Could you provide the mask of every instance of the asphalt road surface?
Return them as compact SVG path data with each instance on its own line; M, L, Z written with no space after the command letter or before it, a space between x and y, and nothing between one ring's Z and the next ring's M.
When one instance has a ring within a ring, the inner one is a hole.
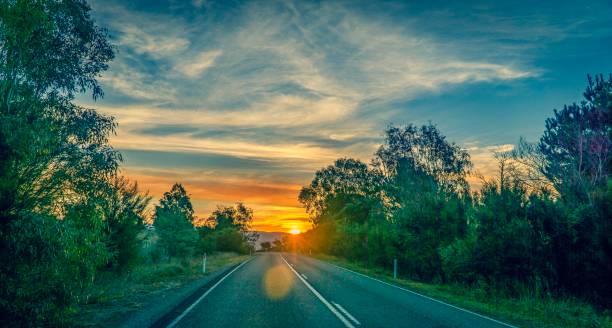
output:
M305 327L513 327L504 323L446 304L322 261L299 255L286 253L265 253L254 257L228 273L171 322L170 327L287 327L292 328Z

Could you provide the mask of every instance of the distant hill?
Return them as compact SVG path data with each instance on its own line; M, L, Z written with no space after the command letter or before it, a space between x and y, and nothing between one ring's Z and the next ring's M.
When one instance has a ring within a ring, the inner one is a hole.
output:
M281 240L284 235L288 234L284 232L270 232L256 231L259 235L259 239L255 242L255 246L257 250L261 249L260 244L263 242L267 242L265 241L272 243L275 239Z

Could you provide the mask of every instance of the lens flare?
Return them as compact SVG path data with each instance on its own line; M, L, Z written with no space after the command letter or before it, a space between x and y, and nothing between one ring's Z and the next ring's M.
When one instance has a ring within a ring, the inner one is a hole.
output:
M274 300L284 298L288 294L292 287L293 283L293 277L290 270L282 265L278 265L271 268L265 273L264 280L264 286L266 294L269 298Z

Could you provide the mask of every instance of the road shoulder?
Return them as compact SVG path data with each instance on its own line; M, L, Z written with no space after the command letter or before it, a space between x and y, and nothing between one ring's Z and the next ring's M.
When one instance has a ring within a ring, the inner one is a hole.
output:
M523 327L612 327L612 320L610 315L605 313L599 313L587 304L574 300L539 300L526 298L514 299L491 295L486 295L485 291L459 286L453 286L421 283L405 279L393 279L392 274L378 268L367 268L358 264L335 257L326 255L309 256L309 257L355 272L380 281L444 303L486 316L513 325Z
M229 264L202 278L191 282L179 288L165 292L150 302L148 306L143 307L142 311L136 312L129 316L125 317L123 323L119 326L120 328L137 327L165 327L178 314L179 314L203 293L229 272L239 265L239 264Z
M94 290L89 291L89 302L81 305L76 309L73 325L77 327L149 327L165 315L179 306L182 302L212 283L230 269L249 258L249 256L239 255L228 253L221 253L209 256L209 263L206 274L201 273L201 259L198 265L197 260L187 266L169 263L150 266L142 266L134 268L134 272L128 275L110 276L97 283Z

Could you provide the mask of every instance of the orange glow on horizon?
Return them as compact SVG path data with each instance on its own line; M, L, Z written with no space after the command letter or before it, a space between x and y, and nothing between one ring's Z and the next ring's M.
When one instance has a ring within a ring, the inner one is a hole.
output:
M199 174L188 174L177 171L151 171L135 167L124 167L121 172L131 179L138 182L143 191L148 191L153 198L151 208L165 191L169 190L174 182L181 182L187 190L196 211L195 215L203 221L207 218L217 205L234 205L236 201L241 201L254 210L254 218L250 230L266 232L282 232L289 233L293 228L302 232L311 229L311 223L305 210L297 200L297 196L300 187L300 183L291 183L267 182L262 188L262 183L251 179L238 176L230 177L217 177L213 175ZM183 174L189 178L182 178Z

